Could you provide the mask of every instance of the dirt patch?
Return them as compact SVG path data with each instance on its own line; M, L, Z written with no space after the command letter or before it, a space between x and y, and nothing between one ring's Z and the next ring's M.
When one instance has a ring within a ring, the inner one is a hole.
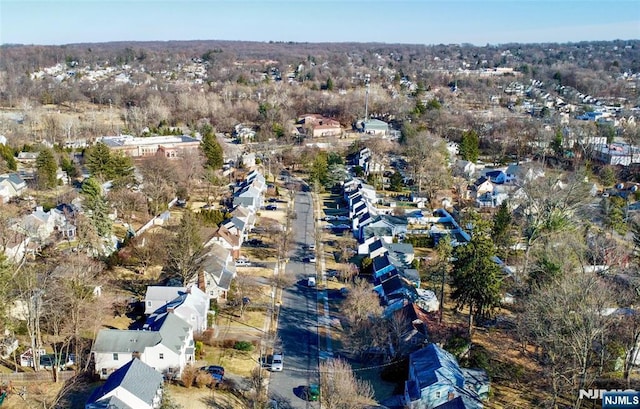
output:
M246 406L240 399L229 392L207 387L203 388L186 388L173 385L169 385L166 390L171 400L183 409L226 409L245 408Z

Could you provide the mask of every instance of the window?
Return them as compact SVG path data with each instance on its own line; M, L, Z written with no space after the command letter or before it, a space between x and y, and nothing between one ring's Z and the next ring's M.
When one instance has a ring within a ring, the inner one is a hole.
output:
M106 368L102 368L101 373L102 375L106 376L107 374L107 370Z
M152 306L152 301L151 300L147 300L147 306L150 307Z
M164 354L162 353L159 354L159 359L164 359Z
M435 393L435 397L438 398L442 397L441 396L441 392L440 391L436 391Z
M118 353L113 353L113 360L116 361L119 359Z

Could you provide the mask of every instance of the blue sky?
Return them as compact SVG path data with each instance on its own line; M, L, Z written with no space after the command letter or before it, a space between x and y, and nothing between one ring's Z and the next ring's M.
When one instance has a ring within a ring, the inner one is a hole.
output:
M171 40L231 40L321 42L369 42L427 44L469 43L479 45L515 42L568 42L622 39L640 39L640 1L612 0L396 0L353 0L331 1L325 0L255 1L233 0L139 0L116 1L95 0L0 0L0 44L13 43L55 45L85 42Z

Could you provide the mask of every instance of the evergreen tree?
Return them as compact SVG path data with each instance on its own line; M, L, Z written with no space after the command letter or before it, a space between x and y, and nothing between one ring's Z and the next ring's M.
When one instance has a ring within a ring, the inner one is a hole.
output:
M112 224L111 220L108 216L109 212L109 208L106 199L103 194L101 184L93 177L91 177L82 184L81 193L84 198L84 207L88 210L90 220L98 235L105 238L110 236L112 231Z
M167 251L168 255L168 266L169 271L179 277L184 286L195 276L203 247L202 239L200 235L200 222L194 213L187 210L183 214L180 224L177 229L176 234L172 241L169 243Z
M8 169L13 171L17 171L17 162L14 156L14 150L10 147L4 144L0 144L0 156L5 162Z
M41 150L36 160L37 178L38 187L41 189L49 189L54 188L57 184L57 170L58 166L53 153L50 149L44 148L46 149Z
M512 216L510 211L509 211L507 202L503 201L493 218L493 224L491 233L491 237L495 245L500 250L501 256L505 257L512 242L511 230L512 228Z
M457 246L454 251L454 268L452 274L452 285L454 289L452 297L456 302L458 310L464 306L469 306L469 332L471 335L474 319L487 317L495 307L499 306L501 297L501 271L500 266L491 259L495 254L495 248L489 234L489 230L485 224L477 221L474 226L471 240L465 245Z
M85 150L85 164L92 176L100 180L108 180L111 173L111 166L112 166L110 149L107 145L101 142L98 142L93 146Z
M462 140L459 149L460 154L463 159L472 162L476 162L479 156L479 139L478 135L475 130L471 130L463 133L462 136Z
M403 187L403 179L402 175L398 172L396 171L391 175L390 179L390 183L389 190L394 191L401 191Z
M223 153L222 149L215 136L212 130L203 136L201 143L201 148L206 158L206 166L212 169L220 169L223 164Z
M436 249L438 256L438 263L436 268L439 275L440 282L439 305L440 315L439 320L442 324L444 312L444 305L445 285L449 280L452 265L451 260L452 259L453 247L451 241L451 239L448 235L441 238L438 242Z

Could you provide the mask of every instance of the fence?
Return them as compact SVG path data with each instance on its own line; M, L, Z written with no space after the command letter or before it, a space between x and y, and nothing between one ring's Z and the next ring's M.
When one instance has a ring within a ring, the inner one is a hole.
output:
M26 372L8 373L0 374L0 383L17 382L51 381L53 381L53 376L52 372L47 370L36 372ZM65 381L75 376L76 372L74 371L58 371L58 381Z

